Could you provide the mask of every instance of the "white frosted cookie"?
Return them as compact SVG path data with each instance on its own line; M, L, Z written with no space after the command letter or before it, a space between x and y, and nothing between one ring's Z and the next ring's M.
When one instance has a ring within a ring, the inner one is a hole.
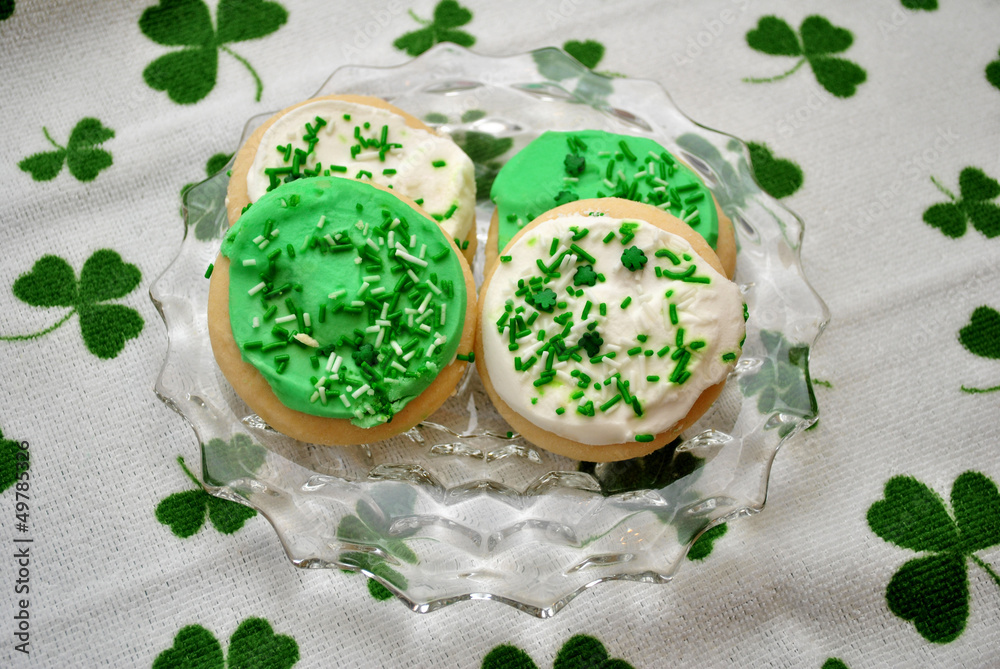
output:
M711 406L739 357L745 333L745 308L739 288L727 278L720 260L700 235L675 217L655 207L615 198L576 201L545 213L523 228L505 247L480 290L476 364L491 398L504 418L527 439L548 450L577 459L602 462L642 456L667 444L693 423Z
M339 95L311 99L279 111L254 132L237 154L227 194L227 214L232 225L246 208L281 183L308 176L337 176L361 180L382 186L412 199L437 221L449 236L456 240L467 259L472 259L475 248L475 198L474 166L466 154L449 138L438 134L418 119L378 98L352 95Z

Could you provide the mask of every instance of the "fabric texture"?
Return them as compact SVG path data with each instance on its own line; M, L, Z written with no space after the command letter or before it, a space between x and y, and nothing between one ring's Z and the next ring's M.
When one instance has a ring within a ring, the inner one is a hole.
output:
M1000 126L1000 6L988 1L887 0L859 3L728 0L607 3L573 0L558 3L391 0L349 5L288 0L140 0L128 3L0 0L6 120L0 162L0 223L5 235L0 280L0 537L0 665L47 667L429 667L987 667L1000 665L1000 426ZM157 398L152 389L166 351L166 331L147 290L175 256L185 232L179 211L181 190L224 166L249 118L306 99L341 65L395 66L443 41L485 54L504 55L560 46L597 72L659 81L689 117L747 141L759 184L804 220L803 266L833 316L810 357L821 418L816 428L795 437L776 457L765 511L713 533L668 585L610 583L588 590L548 621L488 601L462 602L425 616L413 613L361 575L292 567L266 518L197 488L199 445L187 422Z

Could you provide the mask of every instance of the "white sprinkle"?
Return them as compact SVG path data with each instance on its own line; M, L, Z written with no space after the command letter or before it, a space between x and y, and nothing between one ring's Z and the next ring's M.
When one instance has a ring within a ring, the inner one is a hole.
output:
M314 403L320 398L320 394L318 390L312 394L312 395L310 399L310 403Z
M579 177L572 177L566 176L568 177L563 177L565 182L570 182L575 183L579 181Z
M447 303L442 303L440 309L440 325L443 326L446 324L446 311Z
M417 238L415 234L413 234L412 236L411 234L409 245L411 249L415 247L416 245Z
M421 323L434 313L433 309L429 309L424 312L417 318L415 322L419 325Z
M418 277L413 271L411 268L407 268L407 274L414 282L415 283L419 283L420 281Z
M429 325L425 324L420 324L418 328L424 331L424 332L429 333L431 332L431 329Z
M346 394L342 394L339 396L345 407L351 408L351 404Z
M276 323L280 323L291 322L296 320L296 316L294 314L283 316L274 319Z
M365 225L363 221L359 219L355 224L355 228L360 231L364 229L364 225Z
M270 234L270 239L275 239L278 235L280 231L279 229L274 229Z
M614 189L616 187L615 186L611 181L604 177L603 182L608 188Z
M326 220L326 216L322 214L316 226L317 228L322 229L324 225Z
M321 387L318 391L320 398L322 404L325 405L327 404L326 387Z
M374 295L379 295L386 292L388 290L384 287L381 286L376 288L372 289L371 294Z
M404 309L404 313L410 315L416 314L417 313L415 309L409 307L405 307Z
M647 164L647 172L649 176L655 176L655 170L652 162L648 163Z
M388 310L389 307L388 302L383 302L380 318L384 320L387 316Z
M380 154L376 151L367 151L363 152L359 152L355 159L357 161L367 161L377 159Z
M599 152L598 153L598 157L610 157L612 152L608 151L601 151Z
M640 171L636 173L633 175L633 179L637 179L648 175L647 171L645 170L640 170Z
M434 332L436 338L435 342L438 346L443 345L447 340L447 338L439 332Z
M369 237L366 241L366 242L373 250L377 251L379 250L379 246Z
M377 348L381 347L384 339L385 333L385 328L380 329L375 341L374 346Z
M254 317L252 323L252 327L255 328L259 328L260 324L260 322L259 317Z
M336 299L341 296L345 295L348 291L345 289L340 289L333 292L328 295L328 299Z
M696 210L692 212L688 215L683 218L684 222L688 222L695 217L697 217L699 213L696 208Z
M399 356L403 356L403 351L401 347L396 340L390 341L390 345L395 353Z
M297 341L310 347L316 348L320 347L318 341L308 335L304 333L297 333L294 337Z
M336 243L332 236L328 233L323 237L330 247L337 245L336 244Z
M303 319L305 327L311 327L311 317L309 313L307 312L303 312Z
M389 231L393 231L399 224L400 226L400 219L398 218L394 218L390 225Z
M363 233L367 238L368 234L369 227L367 222L364 222L363 230L362 231Z
M264 250L269 244L269 240L266 239L258 245L259 250Z
M394 231L390 229L387 238L387 246L392 249L395 245L395 235Z
M427 248L426 244L421 244L421 247L419 252L418 257L422 259L425 258Z
M256 264L256 260L254 259L246 259L242 261L243 266L255 266Z
M325 385L327 378L326 376L322 376L317 382L314 386L314 387L319 388Z
M431 281L429 280L425 282L431 289L435 294L440 295L442 294L442 291Z
M433 354L437 346L437 342L433 342L428 348L425 357L431 357Z
M325 368L327 372L330 372L335 361L337 357L336 353L331 353L328 358Z
M655 192L666 192L666 187L664 186L657 186L652 189Z
M650 149L648 152L650 156L652 156L655 160L659 161L661 160L660 156Z
M406 252L397 250L397 257L400 257L408 261L423 267L427 267L428 263L424 260L413 256Z
M359 256L354 259L354 263L358 265L362 264L362 258Z
M374 324L383 327L391 327L391 322L387 320L377 319L376 319Z
M253 243L255 244L259 244L264 241L265 241L265 237L261 236L263 235L259 235L253 239Z
M373 326L368 326L364 331L369 334L374 334L380 331L380 326L376 325L371 325Z
M670 206L670 202L666 202L659 204L655 206L663 210L669 210Z
M409 314L408 315L408 327L412 329L414 327L414 323L413 314L411 313Z
M369 384L365 383L360 387L352 393L352 397L356 399L362 394L370 389Z
M263 290L266 286L265 282L261 282L248 290L248 295L252 296Z
M338 355L335 361L331 370L333 374L337 374L344 360L344 358Z
M287 203L285 199L284 198L280 198L280 202L282 207L284 208L287 207Z
M401 372L405 372L406 368L399 363L395 361L392 361L390 365L392 367L396 369Z
M359 299L367 290L371 285L366 281L361 284L361 286L356 295Z
M621 168L617 172L617 177L618 175L620 181L624 182L626 179L624 172Z
M408 362L414 356L416 352L415 350L411 350L411 351L402 356L402 360Z
M372 283L381 281L381 275L366 275L362 277L363 281Z
M426 309L432 296L433 295L429 292L425 294L425 295L417 311L422 314Z
M669 186L669 182L666 181L658 177L655 177L651 180L654 182L665 187Z

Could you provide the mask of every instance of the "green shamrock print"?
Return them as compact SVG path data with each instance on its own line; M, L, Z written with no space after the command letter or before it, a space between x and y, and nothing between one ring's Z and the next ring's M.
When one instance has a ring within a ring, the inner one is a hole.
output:
M201 216L194 227L194 233L197 240L206 241L218 238L221 233L220 225L227 227L228 223L224 216L221 220L214 216ZM205 173L207 179L213 177L227 165L233 154L217 153L209 158L205 166ZM181 188L180 195L183 204L186 194L198 183L187 183ZM182 207L182 216L184 211Z
M377 547L398 560L410 564L418 564L418 557L406 544L401 535L391 533L385 517L412 514L417 494L410 486L402 484L385 488L377 501L380 511L365 503L359 502L356 506L356 514L343 517L337 528L337 537L341 542ZM378 576L402 591L409 587L406 577L394 570L382 556L366 552L352 551L342 555L340 562ZM378 581L368 578L368 591L376 600L386 600L394 595Z
M779 199L793 194L802 186L804 178L801 168L792 161L774 156L771 150L765 143L748 142L748 147L755 176L762 189L773 197Z
M821 669L849 669L847 665L843 661L838 658L828 658L823 664Z
M53 140L47 129L43 126L43 134L56 150L36 153L20 161L18 165L21 170L29 173L34 181L46 181L54 179L61 171L63 164L67 164L71 174L80 182L88 182L95 179L99 172L112 164L112 155L97 146L114 137L114 131L106 127L97 119L88 117L80 120L72 130L67 146L63 147Z
M759 19L757 26L746 34L747 43L753 49L766 54L776 56L799 57L792 68L781 74L765 78L744 78L747 83L765 83L781 80L791 75L808 62L818 82L829 92L838 97L846 98L855 95L857 86L866 81L867 74L865 70L852 61L831 56L847 50L853 42L853 34L846 29L835 26L822 16L812 15L803 20L798 34L783 20L775 16L766 16Z
M258 470L265 461L267 452L264 447L252 441L246 434L237 433L228 442L218 438L213 438L202 446L205 469L205 483L216 486L225 486L241 478L256 476Z
M455 133L453 139L474 163L477 201L488 201L493 183L503 164L498 158L509 151L513 145L513 139L508 137L494 137L486 133L469 131Z
M79 314L81 331L86 346L90 352L102 359L112 359L122 351L127 341L139 336L145 322L136 310L120 304L103 304L108 300L124 297L134 290L141 280L141 273L135 265L124 263L117 252L103 248L93 253L85 262L78 282L72 268L65 260L57 256L47 255L36 261L31 271L20 276L15 282L12 289L17 298L30 305L40 307L70 307L69 311L55 324L38 332L26 335L0 336L0 341L18 341L36 339L62 326L74 313Z
M153 663L153 669L289 669L299 661L299 646L292 637L285 635L275 635L269 622L261 618L249 618L241 622L230 638L228 656L224 657L221 645L210 631L199 625L188 625L181 629L174 638L173 646L159 654Z
M976 167L965 167L959 175L959 191L962 197L957 197L932 176L931 181L951 202L934 204L925 211L922 219L928 224L940 230L945 235L952 238L960 238L966 233L967 223L971 221L973 227L989 239L1000 235L1000 206L992 202L1000 193L1000 183Z
M195 485L197 489L172 494L158 504L155 511L156 518L162 524L169 526L174 535L180 538L187 538L197 533L205 523L206 511L211 524L222 534L232 534L241 529L247 520L257 515L256 510L231 501L212 496L203 489L199 481L186 466L183 457L178 457L178 462L185 473Z
M159 91L166 91L170 99L179 104L193 104L205 98L216 84L219 50L228 54L244 65L253 77L256 87L255 101L260 101L263 85L260 78L249 62L226 45L232 43L261 38L276 31L287 22L288 13L279 3L260 0L219 0L216 18L217 27L213 26L209 9L202 0L161 0L158 5L146 8L139 20L139 28L148 38L160 45L184 47L157 58L144 69L143 77L149 87Z
M932 11L938 9L938 0L901 0L902 6L908 9L915 10L919 10Z
M558 652L553 665L553 669L633 669L631 664L623 660L610 658L603 644L596 638L586 635L575 635L565 642ZM527 653L513 645L503 644L492 649L484 658L481 665L481 669L538 669L538 666Z
M701 535L690 548L687 556L688 560L695 561L701 561L708 557L714 549L714 542L726 534L728 527L726 523L722 523L708 530Z
M604 56L605 50L604 45L599 42L592 40L581 41L571 40L563 43L563 50L578 60L582 64L590 69L594 69Z
M999 90L1000 88L1000 57L998 59L990 62L985 69L985 75L988 82Z
M15 9L15 0L0 0L0 20L6 20L14 13Z
M0 492L5 491L20 479L22 474L28 467L28 451L21 449L19 442L14 440L5 439L0 429Z
M464 31L456 29L467 24L472 20L473 13L454 0L441 0L434 9L433 20L422 19L409 9L409 14L413 19L424 27L418 30L404 34L392 43L396 48L407 53L411 56L418 56L440 42L450 42L465 47L470 47L476 43L476 38Z
M975 309L972 314L969 323L959 331L959 339L962 345L971 353L980 357L996 360L1000 360L1000 312L988 306L983 305ZM1000 385L988 388L975 388L963 386L961 391L972 394L979 394L1000 391Z
M760 414L769 414L775 411L792 414L806 418L814 417L818 410L809 375L808 365L809 347L805 345L791 345L780 332L761 330L761 338L768 356L754 375L740 377L740 387L744 397L758 396L757 407ZM783 423L779 429L779 435L784 436L794 428L791 423Z
M918 633L930 642L949 643L962 634L969 616L969 593L967 558L983 570L1000 588L1000 574L974 553L1000 544L1000 492L993 481L981 473L969 471L962 474L953 482L950 499L953 515L949 514L942 499L928 487L912 477L896 476L886 482L883 499L872 504L867 513L867 521L872 531L886 542L924 554L905 563L893 576L886 589L887 606L896 616L913 622Z

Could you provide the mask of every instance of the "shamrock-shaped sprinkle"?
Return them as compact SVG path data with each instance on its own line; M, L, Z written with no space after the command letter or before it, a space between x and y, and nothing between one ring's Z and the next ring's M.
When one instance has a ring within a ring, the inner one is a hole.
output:
M465 47L469 47L475 44L475 37L464 31L456 29L470 22L473 14L454 0L441 0L434 9L433 20L422 19L410 10L409 14L416 21L426 27L405 34L394 41L393 46L413 56L420 55L437 43L450 42Z
M169 526L174 535L180 538L187 538L197 533L205 523L206 513L211 524L222 534L232 534L241 529L247 520L257 515L256 510L235 502L212 496L202 488L200 483L186 466L183 457L178 457L178 462L186 475L195 484L196 489L172 494L158 504L155 511L156 518L162 524Z
M603 338L599 334L596 330L585 332L577 344L584 348L588 356L592 358L598 355L604 342Z
M808 367L809 347L804 345L791 345L780 332L761 330L761 338L768 354L755 374L740 377L740 390L747 398L758 394L757 407L759 412L766 415L776 411L807 417L815 416L818 409L809 376ZM794 426L785 422L779 429L779 436L785 436Z
M357 350L352 353L352 358L356 365L361 366L362 363L372 366L376 365L378 355L374 346L369 343L365 343Z
M604 669L632 669L632 665L623 660L610 658L606 649L600 641L594 637L582 634L573 636L562 645L554 661L552 669L581 669L585 668ZM481 669L538 669L537 665L527 653L512 644L505 644L494 647L484 658L481 665Z
M289 669L299 661L299 649L295 639L286 635L276 635L268 621L261 618L249 618L241 622L230 638L228 656L224 657L221 645L210 631L199 625L188 625L181 629L174 638L173 646L160 654L153 663L153 669L234 669L242 668L271 669Z
M808 62L820 84L833 95L844 98L853 96L858 85L864 82L867 76L865 70L852 61L829 55L846 51L853 42L853 34L846 29L835 26L822 16L812 15L804 19L798 33L783 20L775 16L766 16L759 19L757 26L746 34L747 43L753 49L766 54L778 56L799 57L792 68L781 74L766 78L745 78L744 81L751 83L765 83L779 80L791 75Z
M971 315L970 322L959 331L959 339L961 343L970 353L987 359L1000 360L1000 312L988 306L984 305L975 309ZM1000 391L1000 385L988 388L977 388L967 387L963 385L961 389L966 393L977 394Z
M71 174L81 182L93 181L100 171L112 165L112 155L97 146L114 137L114 131L106 127L97 119L88 117L80 120L75 126L65 147L54 141L45 127L41 128L47 140L55 147L56 151L39 152L21 160L18 165L21 170L28 172L35 181L45 181L53 179L60 173L63 163L67 165Z
M553 312L557 302L557 295L552 289L546 288L529 297L528 302L538 310L548 313Z
M952 202L940 203L930 206L923 214L924 221L933 227L940 229L942 233L951 238L961 238L967 231L967 222L971 222L973 227L989 239L1000 235L1000 206L992 202L1000 193L1000 183L976 167L965 167L959 175L959 188L961 197L957 197L932 176L931 181Z
M21 275L13 284L13 293L20 300L36 307L70 307L70 311L50 327L28 335L0 336L0 341L30 340L43 336L63 325L74 313L79 314L82 337L89 351L100 358L107 359L116 357L123 349L127 340L137 337L144 326L144 321L136 310L120 304L104 304L108 300L124 297L136 288L141 279L141 273L135 265L124 263L117 252L107 249L95 251L85 262L78 282L71 265L58 256L46 255L39 259L28 273Z
M893 576L886 589L887 605L895 615L913 622L917 631L928 641L947 644L960 636L966 625L969 614L969 592L967 559L980 566L1000 588L1000 574L974 553L1000 544L1000 492L993 481L981 473L969 471L962 474L954 481L951 492L952 517L939 495L913 477L896 476L885 484L884 498L872 504L867 513L868 524L874 533L889 543L924 554L905 563Z
M631 271L635 271L642 270L644 266L647 262L647 258L643 251L636 246L631 246L623 251L621 258L622 265L627 269Z
M145 9L139 21L139 28L148 38L163 46L179 46L183 48L164 55L151 62L143 71L144 80L153 90L166 91L171 100L180 104L193 104L204 98L215 86L218 67L218 51L222 50L244 65L252 75L256 85L256 101L260 100L263 86L259 77L248 61L230 49L226 44L260 38L277 31L287 21L288 13L279 3L259 0L220 0L216 14L217 27L213 26L209 9L202 0L161 0L159 4Z
M21 448L19 442L4 438L0 429L0 492L4 491L14 484L28 467L28 451Z
M596 285L598 278L597 274L592 265L580 265L574 274L573 281L574 286L578 287L586 285L587 286L592 286Z
M584 170L586 165L586 161L585 157L573 154L567 154L564 160L564 167L567 174L571 176L579 176Z

